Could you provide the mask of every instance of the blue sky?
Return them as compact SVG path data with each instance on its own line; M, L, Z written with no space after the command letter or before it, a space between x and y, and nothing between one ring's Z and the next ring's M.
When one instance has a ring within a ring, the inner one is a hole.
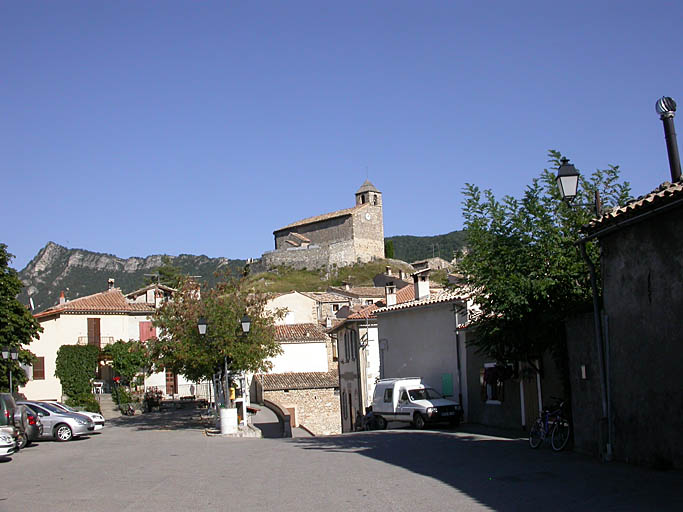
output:
M561 150L584 173L618 163L637 196L670 179L662 127L653 105L664 94L683 102L683 2L464 2L393 1L381 2L227 2L39 2L3 2L0 8L0 174L3 190L0 213L4 221L0 239L16 257L13 266L20 270L50 240L69 247L112 253L121 257L187 253L236 258L256 257L273 247L272 231L298 219L352 206L355 192L367 176L384 194L385 235L435 235L462 228L461 189L467 181L502 194L517 195L546 165L548 148Z

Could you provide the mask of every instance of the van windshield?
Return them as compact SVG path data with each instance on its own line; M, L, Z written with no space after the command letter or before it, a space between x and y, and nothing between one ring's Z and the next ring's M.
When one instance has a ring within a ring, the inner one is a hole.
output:
M435 399L443 398L437 391L432 388L423 388L421 389L417 389L409 390L410 399L414 401L416 400Z

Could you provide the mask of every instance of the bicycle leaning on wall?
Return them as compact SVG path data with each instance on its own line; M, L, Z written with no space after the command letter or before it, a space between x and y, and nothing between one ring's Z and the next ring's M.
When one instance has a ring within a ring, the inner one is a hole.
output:
M538 448L544 440L549 438L554 451L561 451L566 445L570 436L570 424L564 412L565 401L556 397L550 397L558 402L551 408L544 408L539 417L535 422L531 429L529 436L529 443L532 448Z

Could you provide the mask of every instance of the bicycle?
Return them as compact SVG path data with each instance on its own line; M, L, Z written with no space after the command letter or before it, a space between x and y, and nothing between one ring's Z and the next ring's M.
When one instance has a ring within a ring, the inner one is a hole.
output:
M563 415L564 400L555 397L551 397L559 402L557 406L552 410L548 408L544 408L539 417L535 422L531 429L529 436L529 443L532 449L538 448L544 440L550 437L552 447L554 451L561 451L566 445L570 436L570 425L568 419Z

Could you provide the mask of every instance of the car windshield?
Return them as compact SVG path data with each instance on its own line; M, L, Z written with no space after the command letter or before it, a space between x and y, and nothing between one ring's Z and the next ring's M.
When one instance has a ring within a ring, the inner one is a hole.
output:
M409 391L410 399L414 401L416 400L435 399L443 398L437 391L432 388L423 388L421 389L414 389Z
M64 410L70 412L77 412L77 411L69 406L66 405L61 403L51 403L53 406Z
M47 403L41 403L40 405L44 408L52 412L59 414L63 414L65 411L62 409L51 404Z

